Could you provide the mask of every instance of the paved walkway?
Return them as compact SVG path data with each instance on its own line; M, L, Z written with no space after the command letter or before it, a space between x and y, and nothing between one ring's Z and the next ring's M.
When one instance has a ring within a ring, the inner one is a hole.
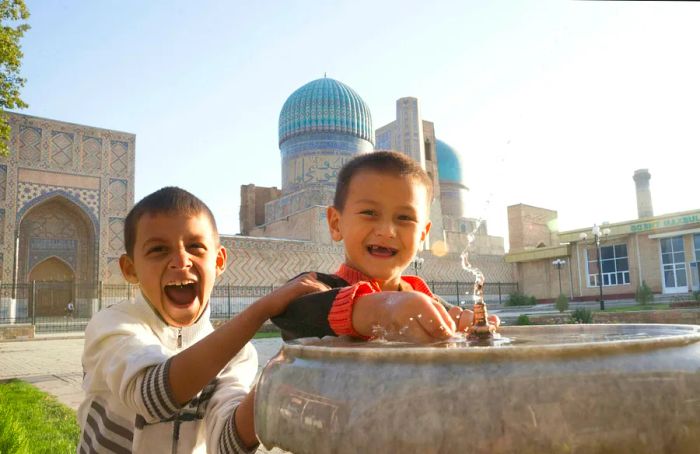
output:
M81 358L84 342L83 336L62 336L58 338L54 336L33 340L0 342L0 381L18 378L33 384L38 388L53 395L66 405L76 410L83 399ZM269 359L278 352L282 344L282 340L278 338L252 340L258 354L260 372ZM269 451L260 448L258 453L284 453L277 449Z
M82 337L64 338L46 337L35 340L6 342L0 342L0 381L15 378L19 378L33 384L39 388L56 396L63 403L76 411L83 397L81 385L82 381L82 373L81 358L84 341ZM281 338L271 338L253 340L259 359L259 371L271 357L275 355L282 345Z

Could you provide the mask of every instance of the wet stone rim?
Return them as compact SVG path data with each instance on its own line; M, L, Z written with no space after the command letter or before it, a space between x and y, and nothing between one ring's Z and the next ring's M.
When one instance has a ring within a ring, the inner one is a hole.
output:
M503 327L498 331L505 337L516 338L520 335L535 335L560 334L565 330L569 334L620 334L640 332L648 333L650 337L634 339L608 340L574 343L560 343L529 345L524 344L477 347L449 348L445 345L432 345L382 348L381 346L361 347L365 343L347 338L347 342L357 343L357 347L308 345L317 344L323 340L307 338L284 344L281 353L288 358L298 358L332 360L350 359L367 362L416 362L427 363L499 361L503 360L552 359L573 356L580 357L621 354L675 347L681 347L700 341L700 325L654 324L626 324L622 325L588 324L586 325L556 325L520 327Z

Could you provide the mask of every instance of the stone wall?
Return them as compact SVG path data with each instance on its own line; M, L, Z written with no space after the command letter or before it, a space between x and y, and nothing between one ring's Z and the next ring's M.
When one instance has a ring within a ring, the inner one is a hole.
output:
M30 324L17 324L13 325L0 325L0 340L27 339L33 339L35 332L35 327Z
M228 251L228 266L218 283L223 285L250 286L280 285L303 271L318 271L328 273L334 272L343 261L344 255L342 244L322 244L306 241L234 236L222 236L221 242ZM474 282L474 276L463 269L459 253L452 253L439 257L428 251L420 254L425 261L418 273L426 281L453 282ZM512 283L516 281L513 275L514 265L505 263L502 256L494 255L475 255L470 257L471 264L482 270L488 282ZM404 274L414 274L415 270L410 265Z

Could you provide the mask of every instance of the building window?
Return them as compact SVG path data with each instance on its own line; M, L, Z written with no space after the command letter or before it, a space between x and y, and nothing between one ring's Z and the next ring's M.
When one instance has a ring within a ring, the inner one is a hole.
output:
M600 246L601 256L603 286L607 286L626 285L630 283L629 264L626 244L617 244L619 245ZM599 287L599 277L598 260L596 248L587 248L587 259L588 287Z
M664 289L685 289L687 292L687 281L683 236L677 236L669 238L664 238L660 239L662 264L663 268L664 284Z
M693 234L694 262L690 263L691 278L692 290L700 290L700 234Z

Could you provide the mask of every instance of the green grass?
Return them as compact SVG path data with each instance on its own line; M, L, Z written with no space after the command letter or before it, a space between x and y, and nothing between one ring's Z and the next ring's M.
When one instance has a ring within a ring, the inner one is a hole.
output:
M254 335L254 339L273 338L277 337L281 337L281 333L278 331L273 331L271 332L258 332Z
M606 308L605 312L618 312L641 311L648 311L663 310L670 309L670 304L648 304L646 305L641 305L627 306L611 308Z
M14 380L4 383L0 383L0 453L4 454L65 453L75 453L80 431L77 422L75 412L60 403L51 396L22 381Z

